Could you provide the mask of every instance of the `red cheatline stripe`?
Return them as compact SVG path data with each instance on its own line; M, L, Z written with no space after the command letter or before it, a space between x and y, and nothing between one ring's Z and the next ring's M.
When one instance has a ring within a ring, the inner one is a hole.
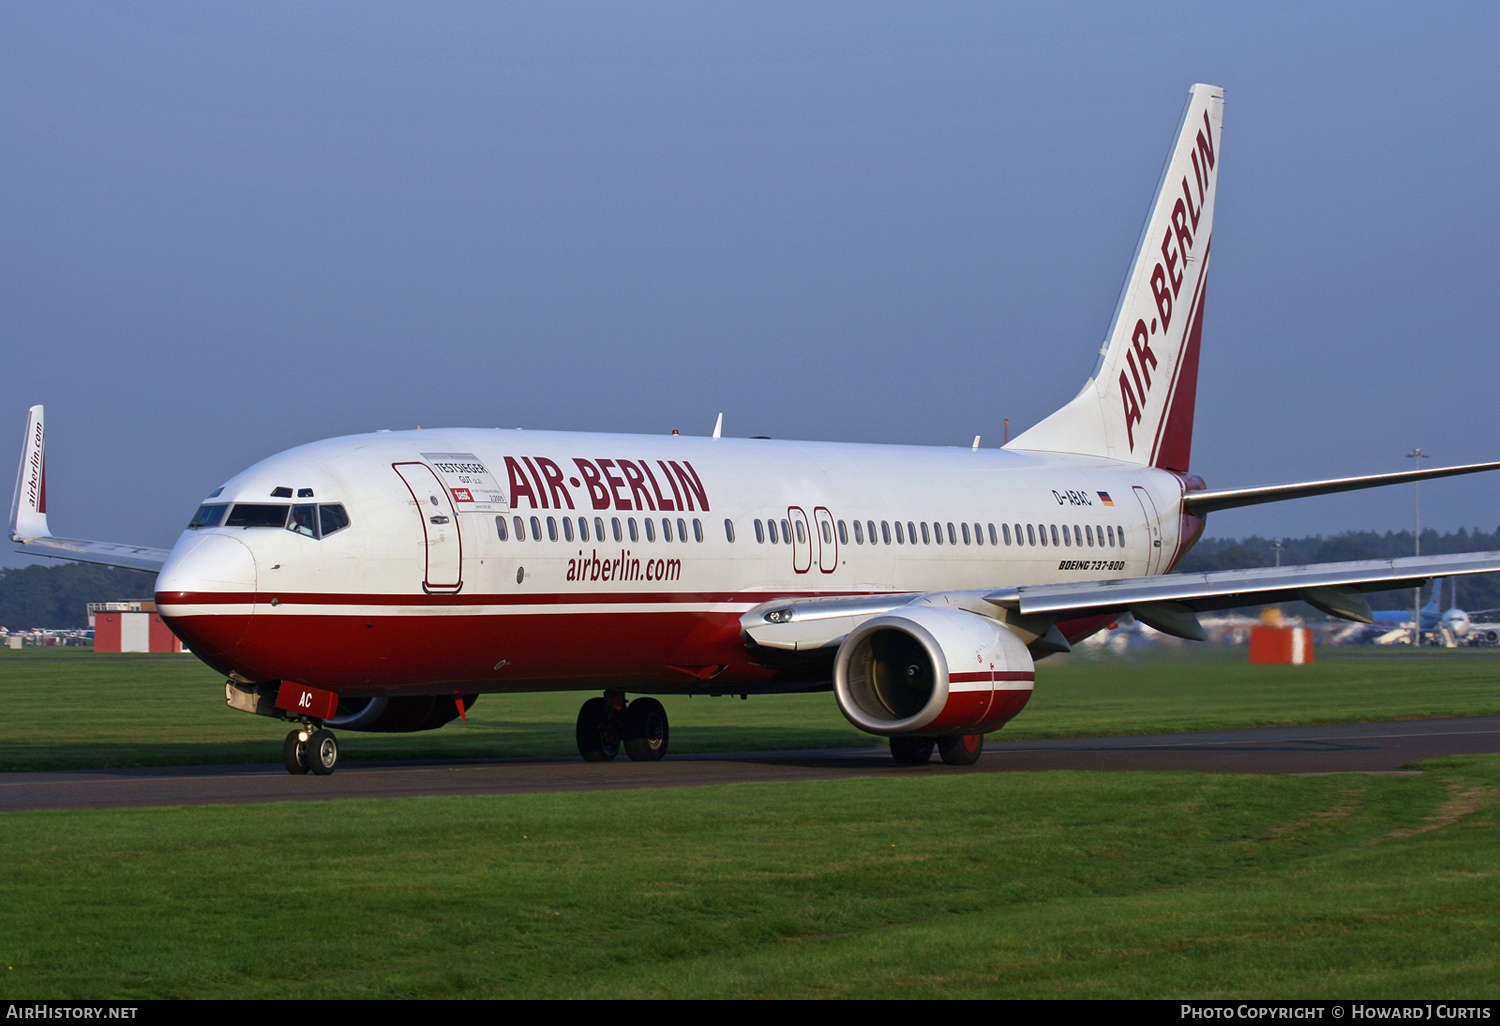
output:
M979 671L981 672L950 673L949 678L950 682L980 682L992 680L1003 681L1034 681L1034 671L1001 671L995 672Z
M757 604L775 599L788 600L910 593L898 592L833 592L799 593L785 592L648 593L555 593L529 595L511 594L403 594L303 593L267 591L262 593L248 592L158 592L156 598L159 605L268 604L273 596L280 604L331 605L446 606L628 604L652 605L690 603L744 603Z

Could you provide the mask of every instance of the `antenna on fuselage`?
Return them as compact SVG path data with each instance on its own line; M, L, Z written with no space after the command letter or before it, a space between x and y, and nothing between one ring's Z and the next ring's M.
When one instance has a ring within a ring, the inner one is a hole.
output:
M974 438L971 449L976 452L979 447L981 436L977 434Z
M723 414L721 411L718 415L712 435L713 439L719 439L721 436L723 421Z

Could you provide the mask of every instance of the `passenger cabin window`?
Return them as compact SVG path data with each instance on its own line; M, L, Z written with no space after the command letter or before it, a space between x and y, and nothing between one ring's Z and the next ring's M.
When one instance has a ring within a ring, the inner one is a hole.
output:
M504 516L496 516L495 521L498 537L500 541L504 541L508 540L508 532Z
M526 540L526 537L523 519L519 516L515 516L513 519L514 532L516 540L521 541Z
M726 518L724 522L726 540L732 544L735 540L734 529L732 520Z

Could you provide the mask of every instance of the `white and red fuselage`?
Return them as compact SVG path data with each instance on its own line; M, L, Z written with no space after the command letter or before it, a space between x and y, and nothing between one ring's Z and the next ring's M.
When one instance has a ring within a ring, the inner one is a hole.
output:
M798 597L881 595L1164 573L1202 526L1180 515L1184 479L1178 474L1096 458L998 450L468 429L375 433L318 442L273 456L230 480L206 505L340 505L348 524L321 537L289 526L191 527L176 543L157 581L157 607L171 626L205 661L242 682L288 680L346 695L593 689L656 693L781 691L827 683L827 668L760 658L741 632L741 615L764 603ZM1093 632L1108 618L1059 624L1070 641Z
M584 758L660 759L668 742L666 711L650 694L746 694L833 688L842 713L861 730L889 737L897 761L923 763L936 745L946 762L966 766L979 756L981 737L1017 714L1031 693L1035 658L1065 648L1125 613L1175 637L1203 638L1198 612L1299 598L1332 615L1370 622L1363 591L1500 568L1500 552L1168 575L1216 509L1499 468L1499 463L1212 492L1188 472L1222 130L1222 90L1193 85L1109 329L1087 381L1071 401L999 449L935 448L741 439L464 429L382 432L306 444L260 462L210 494L172 550L53 537L47 524L42 407L32 407L13 504L10 536L30 552L158 571L156 603L167 624L204 660L227 675L225 700L236 709L301 721L282 746L289 772L332 773L338 744L323 724L362 730L428 730L464 713L466 697L488 692L602 690L581 708L575 736Z

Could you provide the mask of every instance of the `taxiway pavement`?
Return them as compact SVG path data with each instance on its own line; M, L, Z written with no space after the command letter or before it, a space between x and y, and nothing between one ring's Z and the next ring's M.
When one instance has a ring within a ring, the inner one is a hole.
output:
M1001 735L992 736L980 761L974 767L945 767L935 755L926 767L894 766L884 746L870 748L667 756L661 763L585 763L575 758L383 763L342 762L332 777L291 776L278 764L91 770L0 774L0 810L99 808L481 794L487 795L697 786L728 783L805 781L888 774L1042 771L1060 769L1107 771L1129 770L1291 774L1400 772L1411 762L1442 756L1500 752L1500 716L1490 716L1035 741L1006 742Z

